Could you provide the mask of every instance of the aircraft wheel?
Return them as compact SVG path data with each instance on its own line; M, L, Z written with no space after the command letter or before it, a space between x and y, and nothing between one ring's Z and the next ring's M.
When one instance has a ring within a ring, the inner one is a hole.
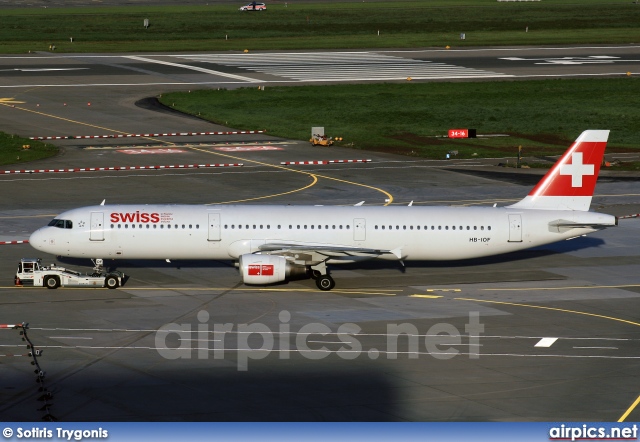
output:
M335 286L335 282L331 276L327 275L323 275L316 279L316 284L319 289L323 291L328 291L334 288Z
M55 289L59 287L60 285L60 281L58 277L56 276L46 276L44 280L44 285L49 289Z
M110 289L116 289L119 285L119 283L117 277L113 276L107 276L105 280L105 286Z

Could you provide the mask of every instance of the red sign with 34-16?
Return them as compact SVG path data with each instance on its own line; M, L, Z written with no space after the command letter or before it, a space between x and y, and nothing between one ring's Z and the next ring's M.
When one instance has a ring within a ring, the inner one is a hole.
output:
M468 129L450 129L448 133L448 137L451 138L468 138Z

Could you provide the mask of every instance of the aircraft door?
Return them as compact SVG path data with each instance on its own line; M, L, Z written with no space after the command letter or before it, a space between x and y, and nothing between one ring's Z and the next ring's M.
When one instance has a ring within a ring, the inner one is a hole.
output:
M357 218L353 220L354 230L354 241L365 241L366 239L366 220L362 218Z
M509 222L509 242L522 242L522 222L520 214L508 214Z
M90 241L104 241L104 212L91 212L90 219L91 228L90 233Z
M208 241L220 241L221 239L220 212L208 212Z

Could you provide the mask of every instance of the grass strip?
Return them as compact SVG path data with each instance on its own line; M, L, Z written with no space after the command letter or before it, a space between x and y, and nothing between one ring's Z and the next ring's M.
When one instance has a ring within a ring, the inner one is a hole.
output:
M33 140L2 132L0 132L0 165L4 165L29 162L53 156L58 153L58 148L54 145Z
M204 51L243 50L420 47L432 46L517 45L584 43L627 43L640 42L640 7L630 1L622 2L547 0L540 2L498 2L494 0L432 1L340 2L324 3L268 2L268 11L243 13L236 10L240 4L212 4L208 6L39 8L4 10L0 17L0 53L22 53L30 51L47 51L54 44L57 52L125 52L200 50ZM144 19L150 19L148 30L143 27ZM463 32L467 35L463 42L459 37Z
M640 145L640 80L631 77L616 79L555 79L551 80L441 83L390 83L355 85L314 86L250 88L231 90L205 90L162 94L160 101L167 106L230 127L247 130L266 129L270 135L302 140L309 139L313 126L324 126L326 135L345 138L340 144L358 149L391 152L430 158L442 158L450 151L457 151L458 158L514 156L521 145L525 156L543 156L559 154L585 129L611 129L609 151L636 151ZM510 136L456 140L438 137L455 128L474 128L481 134L504 134Z

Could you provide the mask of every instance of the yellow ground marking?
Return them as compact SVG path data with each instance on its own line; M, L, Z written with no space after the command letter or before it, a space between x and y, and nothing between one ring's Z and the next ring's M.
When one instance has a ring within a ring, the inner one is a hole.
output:
M3 104L23 104L26 102L21 101L17 101L13 98L0 98L0 103Z
M552 287L528 288L490 288L480 289L483 291L524 291L539 290L543 291L560 290L592 289L607 288L623 288L640 287L640 284L626 284L624 285L605 285L583 286Z
M228 204L244 202L275 197L295 193L304 190L313 186L318 182L318 178L314 175L310 175L313 179L312 183L300 188L289 191L276 194L269 195L239 200L231 201L227 201L216 203L208 203L204 205L221 204Z
M489 303L507 305L532 308L562 312L582 315L600 318L625 323L636 326L640 327L640 323L622 319L598 314L573 310L550 307L508 302L500 301L484 300L468 298L453 298L459 300L475 302Z
M467 298L453 298L457 300L498 304L532 308L548 310L582 315L620 322L640 327L640 323L613 317L591 313L551 307L532 305L499 301L483 300ZM639 396L629 408L621 417L617 422L623 422L640 402L640 398Z
M617 422L624 422L625 420L638 405L639 403L640 405L640 395L635 401L629 408L620 418Z
M251 163L296 173L308 175L344 183L367 188L380 192L387 196L387 200L384 206L390 205L393 201L393 196L385 190L372 186L364 184L318 174L301 170L293 169L288 167L261 162L218 152L215 152L194 147L189 147L189 149L233 159L239 161Z
M122 134L131 134L128 132L126 132L108 128L92 124L66 118L50 114L21 107L13 107L16 109L28 112L47 117L61 120L76 124L95 128L103 130L110 131ZM174 143L149 137L141 137L141 138L150 140L162 143L173 145ZM0 105L9 106L9 104L0 101Z
M327 179L367 188L383 193L387 196L387 200L385 206L393 203L393 196L382 189L376 187L337 178L325 176L272 164L257 161L211 151L193 147L189 147L189 149L242 161L293 172ZM14 108L39 115L61 120L76 124L97 128L102 130L111 131L122 134L129 134L129 132L125 132L96 125L53 115L21 107L14 107ZM146 139L169 145L175 145L175 143L150 137L140 137ZM9 106L10 105L0 102L1 105ZM272 196L266 196L261 198L267 198Z
M438 291L441 292L450 292L448 291L455 292L461 292L461 289L428 289L425 291L430 292Z
M416 298L428 298L430 299L443 298L443 296L433 295L415 294L411 294L413 295L409 295L409 297Z

